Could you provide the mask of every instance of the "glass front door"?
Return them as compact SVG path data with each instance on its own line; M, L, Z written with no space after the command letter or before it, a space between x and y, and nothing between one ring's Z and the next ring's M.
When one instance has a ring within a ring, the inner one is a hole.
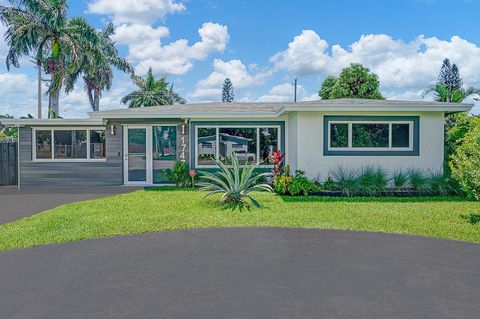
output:
M124 129L124 183L132 185L146 185L168 183L169 181L167 177L166 171L172 168L175 162L177 154L176 125L146 125L140 126L127 125Z
M126 183L148 183L147 172L147 128L127 127L127 144L125 156L126 165Z

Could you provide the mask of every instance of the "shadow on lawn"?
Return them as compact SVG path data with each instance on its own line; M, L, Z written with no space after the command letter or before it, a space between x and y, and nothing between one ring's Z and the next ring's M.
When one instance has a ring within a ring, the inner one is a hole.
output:
M458 202L475 201L462 197L445 196L441 196L409 197L332 197L310 196L299 196L295 197L291 196L280 196L284 202L349 202L353 203L364 202L369 202L373 203L377 202L382 203L402 203L425 202Z
M478 214L473 214L463 215L463 214L459 217L465 220L469 223L473 225L480 223L480 215Z
M185 187L185 188L173 186L150 186L144 188L145 191L160 192L179 191L194 191L198 189L196 188Z

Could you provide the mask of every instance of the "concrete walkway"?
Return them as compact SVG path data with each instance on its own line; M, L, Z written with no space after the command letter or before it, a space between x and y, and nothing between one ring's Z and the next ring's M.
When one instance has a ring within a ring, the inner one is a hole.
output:
M0 318L34 318L39 319L74 318L193 318L197 319L252 318L347 318L358 319L413 318L432 319L455 318L480 318L480 244L398 235L347 231L243 228L239 229L212 229L157 233L85 241L10 251L0 253Z
M129 192L139 189L138 187L101 187L79 188L44 188L24 189L18 190L17 187L0 187L0 224L6 223L50 209L67 203L83 200L93 199L112 195Z

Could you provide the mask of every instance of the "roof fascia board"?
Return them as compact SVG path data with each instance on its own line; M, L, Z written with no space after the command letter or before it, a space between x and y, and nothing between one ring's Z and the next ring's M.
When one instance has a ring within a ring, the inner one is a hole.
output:
M104 121L100 118L101 119L60 119L0 119L0 123L7 126L100 126L104 125Z

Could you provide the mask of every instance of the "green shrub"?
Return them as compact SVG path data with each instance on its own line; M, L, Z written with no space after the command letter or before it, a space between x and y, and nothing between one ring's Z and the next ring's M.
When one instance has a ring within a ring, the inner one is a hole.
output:
M273 186L275 192L282 195L286 195L288 194L293 196L302 195L306 196L311 191L315 189L316 187L315 183L306 177L304 171L298 170L296 171L294 176L285 175L289 172L289 168L285 170L284 175L274 177Z
M288 188L294 178L292 176L280 175L274 177L273 184L274 191L278 194L282 194L283 195L288 194Z
M338 166L335 168L330 170L330 175L331 175L335 185L335 188L343 192L347 196L351 196L356 193L359 189L358 179L358 175L357 171L343 167L344 166Z
M183 187L190 185L191 181L191 178L189 174L189 170L188 166L185 162L179 161L175 161L174 165L172 169L164 170L165 175L167 176L168 180L175 184L176 186Z
M455 185L449 177L440 170L434 170L429 173L428 180L429 187L432 193L440 195L457 194L460 192L456 189Z
M329 175L323 184L322 187L324 190L331 191L335 190L335 184L332 177L330 176Z
M292 180L288 187L288 192L293 196L302 195L306 196L310 193L309 192L315 189L315 183L306 177L304 171L298 170L295 173L295 175Z
M269 184L264 183L265 178L272 176L272 173L263 173L255 175L254 171L261 163L244 165L241 169L236 153L233 153L227 160L228 166L216 159L214 160L220 171L213 173L205 172L201 172L201 176L202 182L198 184L201 191L208 191L207 196L215 194L222 194L221 202L230 206L234 209L238 208L242 209L246 204L247 199L256 207L260 207L260 204L249 194L254 191L273 191Z
M403 189L407 188L409 179L408 175L403 169L399 169L395 171L394 172L392 177L393 181L393 184L395 188L400 190Z
M476 124L472 126L469 132L465 134L465 137L461 140L451 156L449 164L452 173L452 177L458 182L461 188L469 198L474 198L480 201L480 125L477 121Z

